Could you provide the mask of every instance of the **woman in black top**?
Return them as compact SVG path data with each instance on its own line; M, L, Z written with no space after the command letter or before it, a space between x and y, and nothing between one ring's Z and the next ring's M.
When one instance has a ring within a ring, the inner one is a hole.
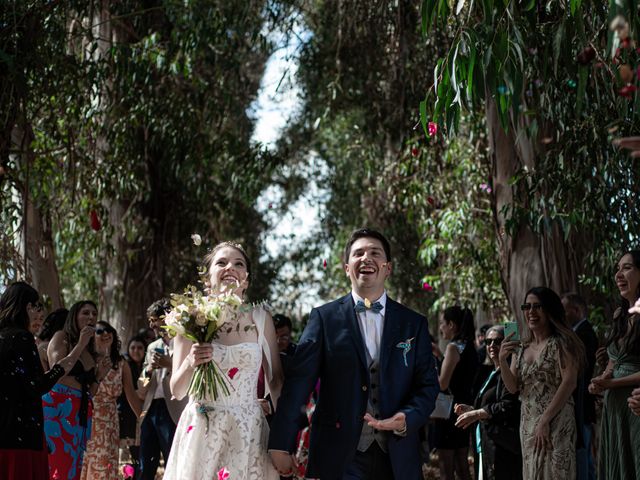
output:
M454 403L464 403L469 404L473 402L472 386L478 367L478 359L474 344L475 331L472 312L467 308L455 306L446 309L441 317L439 325L441 337L450 341L446 348L439 373L439 383L442 391L450 391L454 398ZM438 452L440 468L440 479L445 480L454 480L454 470L462 480L471 480L467 457L470 438L469 432L455 427L456 416L451 412L450 417L445 420L439 419L434 421L434 445Z
M47 452L44 446L43 413L41 396L50 390L53 386L77 360L80 354L93 335L93 331L81 332L79 347L74 349L45 373L42 368L33 335L29 332L29 325L32 318L39 313L39 296L37 291L24 282L17 282L10 285L0 298L0 382L3 392L0 396L0 479L41 480L49 478L47 466Z
M119 417L120 435L120 448L128 447L133 462L136 467L139 461L139 435L137 434L138 426L138 418L131 408L124 391L117 401ZM146 348L144 338L140 336L134 336L129 341L127 347L127 352L124 356L130 368L134 387L137 391L137 380L140 375L144 361Z
M465 404L455 405L455 412L458 417L456 426L463 429L473 426L471 430L476 450L476 478L481 478L478 469L482 468L482 480L517 480L522 478L522 458L519 439L520 407L518 395L509 393L501 379L498 355L504 336L504 326L493 326L487 332L485 340L489 357L493 363L494 369L484 383L477 395L473 406Z

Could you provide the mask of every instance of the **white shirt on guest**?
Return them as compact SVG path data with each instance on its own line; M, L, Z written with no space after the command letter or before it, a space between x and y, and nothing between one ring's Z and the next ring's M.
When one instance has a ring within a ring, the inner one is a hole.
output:
M377 360L379 352L380 342L383 330L387 296L385 290L382 295L377 300L369 299L372 304L378 302L382 305L382 309L378 314L369 309L362 312L356 312L363 337L367 349L372 359ZM352 296L356 305L358 301L364 302L364 299L352 291Z

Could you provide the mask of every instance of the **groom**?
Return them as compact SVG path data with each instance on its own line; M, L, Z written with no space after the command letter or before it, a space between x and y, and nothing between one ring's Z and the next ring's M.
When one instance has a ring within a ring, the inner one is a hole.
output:
M361 229L352 233L344 252L344 269L351 282L352 291L342 298L313 309L290 366L271 427L269 451L276 469L284 476L292 471L299 415L316 383L320 379L319 400L312 420L307 477L324 480L345 479L415 480L422 479L419 434L432 412L439 389L426 318L390 299L385 292L385 280L391 273L391 255L388 241L381 233L370 229Z

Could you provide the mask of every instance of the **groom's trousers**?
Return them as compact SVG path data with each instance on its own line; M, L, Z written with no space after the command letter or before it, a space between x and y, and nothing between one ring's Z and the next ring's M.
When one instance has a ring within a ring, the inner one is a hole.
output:
M346 472L342 480L393 480L394 478L390 459L389 455L382 450L375 440L365 452L357 451L354 459L348 467Z

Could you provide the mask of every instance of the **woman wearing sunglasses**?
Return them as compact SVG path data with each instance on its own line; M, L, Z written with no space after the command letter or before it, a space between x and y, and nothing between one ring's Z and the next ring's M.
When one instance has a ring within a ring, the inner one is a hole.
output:
M485 340L488 355L493 364L494 369L479 390L473 407L465 404L456 404L454 410L457 416L456 427L465 429L473 425L472 432L476 449L476 478L486 480L517 480L522 478L522 460L519 437L520 403L517 395L508 392L500 375L500 365L498 357L500 346L504 338L504 326L493 326L487 330Z
M576 426L572 393L576 389L578 375L585 355L583 345L567 322L560 297L551 289L544 287L535 287L528 291L522 308L526 327L522 336L522 349L519 342L510 340L510 335L502 343L499 354L500 373L504 384L511 393L520 393L521 406L520 437L523 460L523 479L555 479L576 478ZM515 352L509 365L509 359Z
M135 415L139 417L141 410L141 400L137 397L134 387L131 371L128 364L120 354L120 342L115 329L106 322L100 321L96 324L94 343L96 353L99 363L103 358L109 364L110 368L102 380L93 398L93 414L91 436L88 442L83 464L81 480L117 480L119 476L118 462L119 444L119 425L117 407L117 399L123 391Z

